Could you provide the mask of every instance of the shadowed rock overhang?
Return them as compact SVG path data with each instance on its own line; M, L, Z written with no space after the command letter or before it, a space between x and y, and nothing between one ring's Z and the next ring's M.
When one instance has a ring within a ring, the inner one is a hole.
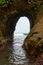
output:
M38 24L37 23L39 22L39 25L42 21L40 22L41 18L43 18L43 1L40 0L40 1L37 0L37 1L34 1L34 0L33 1L32 0L30 1L30 0L15 0L14 2L12 2L12 4L6 4L7 3L0 5L0 40L2 41L3 39L9 38L9 37L12 37L13 32L15 30L15 26L16 26L17 21L21 16L25 16L29 18L30 22L31 29L32 31L30 32L30 34L28 35L27 38L25 39L25 41L27 44L25 44L26 50L28 48L28 44L30 41L26 41L29 40L30 37L32 36L28 36L32 34L34 30L37 28L38 29ZM43 27L43 23L42 26L39 26L40 28L39 30L42 30ZM43 36L42 33L40 34L40 36ZM39 31L39 33L43 31ZM36 30L36 33L37 33L37 30ZM37 42L34 42L37 43ZM36 48L33 48L36 49ZM32 37L33 38L33 36ZM36 37L35 38L36 39ZM32 45L31 46L32 47ZM36 47L34 46L34 47ZM38 48L38 46L37 47ZM37 25L36 24L37 24ZM36 25L36 26L35 26ZM43 41L42 41L43 42ZM33 43L33 42L32 43ZM31 44L31 43L30 43ZM43 45L42 46L43 46ZM34 51L34 50L33 51ZM33 53L33 52L32 53Z

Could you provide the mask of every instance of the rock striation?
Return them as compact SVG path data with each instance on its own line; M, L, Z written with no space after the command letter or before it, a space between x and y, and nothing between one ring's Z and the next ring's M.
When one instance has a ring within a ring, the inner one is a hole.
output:
M43 53L43 16L42 16L38 23L34 26L30 33L26 38L24 41L24 45L23 46L27 51L30 56L35 57L38 55L40 55L40 53Z

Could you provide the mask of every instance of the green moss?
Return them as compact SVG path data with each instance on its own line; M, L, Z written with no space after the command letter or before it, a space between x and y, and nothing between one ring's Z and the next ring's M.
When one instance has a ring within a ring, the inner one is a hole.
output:
M5 4L9 4L13 2L15 0L0 0L0 5Z
M3 4L7 1L4 0L0 0L0 4Z

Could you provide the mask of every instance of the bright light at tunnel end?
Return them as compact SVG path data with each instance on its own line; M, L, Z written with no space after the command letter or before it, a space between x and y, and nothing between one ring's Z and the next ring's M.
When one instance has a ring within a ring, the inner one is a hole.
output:
M14 35L19 35L28 34L30 31L30 22L28 18L24 16L22 18L21 16L18 20L15 28Z

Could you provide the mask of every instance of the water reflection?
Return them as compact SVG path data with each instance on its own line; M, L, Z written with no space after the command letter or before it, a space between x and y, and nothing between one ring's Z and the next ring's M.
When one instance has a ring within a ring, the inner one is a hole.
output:
M2 51L0 51L0 65L32 65L33 61L30 60L30 58L28 58L26 53L24 49L22 47L24 39L26 36L22 35L24 36L18 36L20 37L16 36L14 37L13 40L12 44L11 44L8 46Z
M24 39L26 36L22 35L24 36L18 36L20 37L16 36L15 37L13 43L13 47L12 54L9 58L11 63L13 63L17 65L19 64L22 65L20 64L24 65L22 64L26 65L27 65L27 64L29 60L26 56L26 53L22 47Z

